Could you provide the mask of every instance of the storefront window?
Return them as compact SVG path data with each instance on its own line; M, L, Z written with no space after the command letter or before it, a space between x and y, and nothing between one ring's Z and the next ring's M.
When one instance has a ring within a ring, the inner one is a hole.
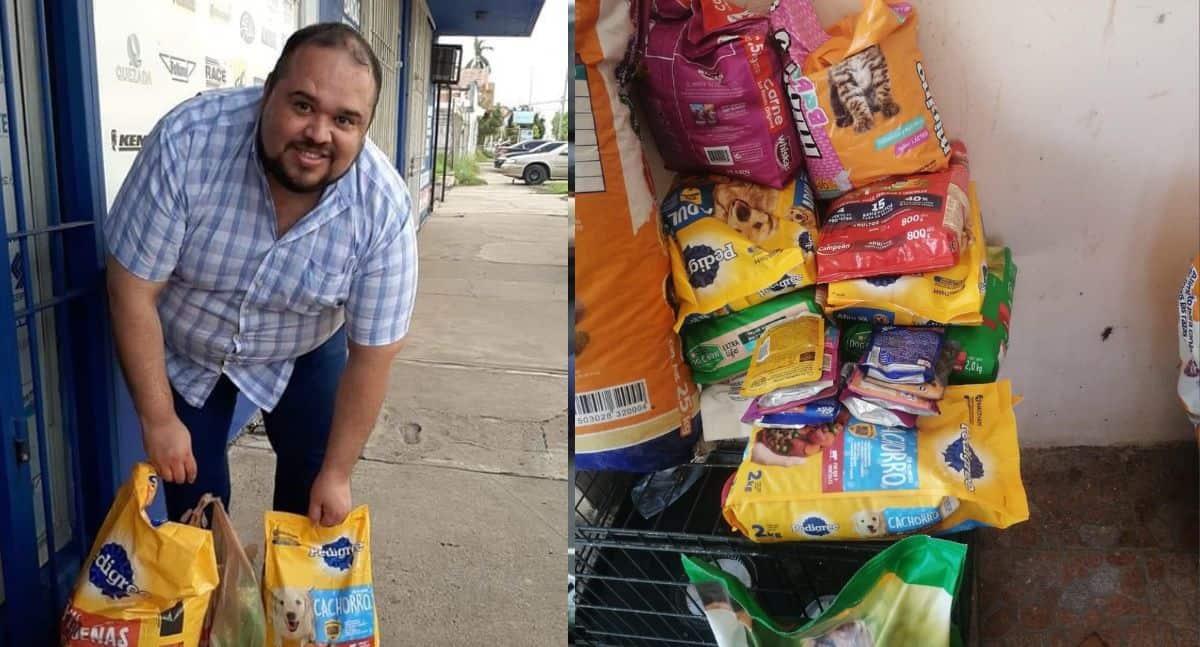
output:
M110 207L141 146L141 140L160 118L183 100L210 89L263 85L287 38L300 26L300 0L95 0L95 41L107 203Z

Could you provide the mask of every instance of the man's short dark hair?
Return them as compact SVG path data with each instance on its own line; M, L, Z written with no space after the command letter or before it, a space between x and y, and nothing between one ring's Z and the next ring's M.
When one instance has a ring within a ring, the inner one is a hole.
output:
M350 26L339 22L325 22L307 26L293 33L286 42L273 70L267 80L268 92L283 74L296 50L305 45L313 45L319 47L341 49L349 53L356 62L369 67L375 83L375 97L372 107L372 119L377 105L382 85L382 67L376 55L367 40L356 30Z

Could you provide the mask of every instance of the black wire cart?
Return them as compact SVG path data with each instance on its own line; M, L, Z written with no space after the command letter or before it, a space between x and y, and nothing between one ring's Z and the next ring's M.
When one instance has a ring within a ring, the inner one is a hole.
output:
M749 574L754 595L768 613L780 620L804 621L806 612L814 617L827 605L861 565L891 544L887 542L817 542L755 544L736 533L721 517L720 498L725 481L736 471L741 452L736 446L719 448L702 462L676 467L668 507L645 518L640 512L633 488L642 475L616 472L576 472L574 477L573 562L574 623L568 629L572 645L717 645L698 601L689 599L688 582L680 560L681 553L712 561L735 560ZM975 596L974 531L944 537L968 544L968 554L960 591L956 597L952 620L967 645Z

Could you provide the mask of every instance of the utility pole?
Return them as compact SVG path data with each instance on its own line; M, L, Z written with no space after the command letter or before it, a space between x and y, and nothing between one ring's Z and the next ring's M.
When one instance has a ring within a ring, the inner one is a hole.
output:
M569 87L572 74L572 67L569 63L564 83L564 87L561 102L560 118L563 122L565 124L569 123L566 112L567 96L569 91ZM554 126L555 130L557 130L557 121Z

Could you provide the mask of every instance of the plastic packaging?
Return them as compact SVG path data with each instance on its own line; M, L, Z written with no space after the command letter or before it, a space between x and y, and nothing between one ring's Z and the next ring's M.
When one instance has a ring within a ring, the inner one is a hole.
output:
M742 395L757 396L785 387L816 382L822 377L825 352L825 320L819 316L806 315L774 326L766 331L760 339L742 388Z
M1027 519L1029 511L1020 475L1020 459L1010 383L1003 381L991 384L948 387L939 415L918 418L917 429L891 428L852 419L834 424L835 444L819 454L781 464L756 460L753 448L759 444L757 428L722 509L728 523L755 542L853 540L892 538L915 532L940 533L980 526L1003 528Z
M822 310L817 300L815 288L805 288L740 311L693 324L685 325L681 332L686 355L696 382L706 384L722 381L747 370L758 339L768 326L806 314L821 314Z
M770 645L776 647L858 647L919 645L923 647L944 647L961 643L956 629L951 625L951 613L961 580L967 552L965 544L921 536L904 538L878 554L857 571L829 606L816 619L798 626L767 614L739 579L703 559L681 556L684 569L706 614L718 647L743 647L749 645ZM793 609L790 615L801 616L806 610Z

